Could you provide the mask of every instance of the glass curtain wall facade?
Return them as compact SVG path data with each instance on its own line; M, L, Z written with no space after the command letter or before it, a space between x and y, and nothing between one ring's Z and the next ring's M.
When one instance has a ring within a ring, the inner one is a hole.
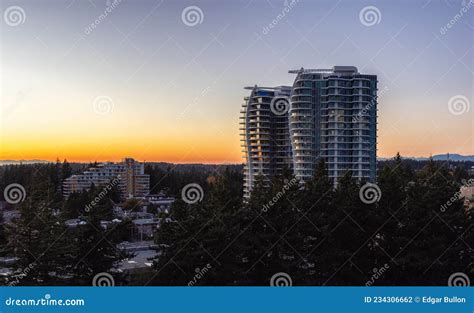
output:
M289 133L288 115L291 87L286 86L270 87L261 87L256 86L245 88L250 90L250 95L244 98L244 102L242 106L240 121L241 139L245 161L244 172L244 197L248 198L256 180L257 176L261 176L265 184L269 184L272 177L279 174L286 168L292 168L291 147Z
M244 172L244 196L248 198L258 175L262 176L266 184L270 183L272 177L282 172L285 167L291 169L298 180L302 183L312 179L315 167L321 158L325 160L330 178L336 186L340 178L349 173L356 180L375 182L376 176L377 130L377 75L360 74L355 66L335 66L331 69L301 69L288 72L297 75L292 87L282 86L269 88L256 86L245 88L250 90L250 95L244 99L240 120L241 138L245 161ZM275 101L282 98L288 102L286 107L275 108Z
M375 181L376 175L377 125L377 75L360 74L355 66L336 66L331 69L302 69L289 72L296 74L291 96L291 103L289 115L289 124L295 176L303 182L311 179L315 166L320 158L324 159L328 168L329 176L337 186L338 180L348 172L356 179L364 181Z

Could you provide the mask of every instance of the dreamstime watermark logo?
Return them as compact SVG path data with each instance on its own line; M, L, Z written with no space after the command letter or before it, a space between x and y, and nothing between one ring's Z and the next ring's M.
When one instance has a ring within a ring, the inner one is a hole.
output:
M461 115L467 112L469 112L470 108L470 104L469 100L466 96L462 95L456 95L452 97L451 97L448 102L448 109L451 114L456 115Z
M374 268L373 270L373 274L369 280L365 283L365 286L369 287L373 285L375 281L382 277L382 275L391 267L387 264L383 264L385 265L379 269L378 268Z
M290 181L286 182L282 189L266 204L263 206L262 210L263 212L267 212L269 208L270 208L281 199L290 188L291 187L297 183L299 181L295 178L292 178Z
M115 281L112 275L108 273L104 272L102 272L95 275L92 282L92 285L96 287L106 287L115 286Z
M372 204L379 201L381 198L382 194L380 189L377 184L370 183L366 183L365 185L360 188L359 195L361 201L366 204Z
M263 35L267 35L271 29L275 27L293 8L299 1L300 0L289 0L284 2L284 7L282 11L272 20L272 22L267 25L268 26L263 27L262 32Z
M189 6L185 8L184 8L181 15L182 22L187 26L192 27L202 23L204 20L204 14L201 8L197 6Z
M276 115L280 116L285 114L289 112L290 106L290 101L289 97L285 96L276 96L271 100L270 104L270 108L272 112Z
M273 275L270 280L270 286L277 287L287 287L292 286L292 280L289 274L282 272L280 272Z
M463 181L463 186L461 186L460 190L453 195L449 200L440 207L440 211L443 212L444 212L454 203L462 198L463 196L462 192L463 188L468 188L473 186L474 184L474 179L469 179L469 181Z
M15 286L20 283L20 281L30 273L33 268L37 266L37 264L38 263L35 262L31 263L20 272L19 274L13 275L14 280L8 283L8 286Z
M466 287L470 286L470 281L469 276L462 272L457 272L452 274L451 274L449 278L448 279L448 286L455 287Z
M43 298L31 298L33 297L15 299L10 297L5 300L5 305L8 306L62 306L60 307L67 306L85 306L85 299L52 299L50 294L45 294Z
M12 204L17 204L25 200L26 196L26 191L24 187L20 184L16 183L12 183L7 186L4 191L4 198L7 203Z
M86 206L84 210L87 212L91 212L89 211L100 202L108 193L110 191L116 186L120 183L120 174L119 176L111 180L92 201L88 204Z
M363 25L368 27L373 26L380 23L382 16L382 15L380 11L377 7L373 6L365 6L359 13L359 17L360 21Z
M196 268L195 271L196 273L191 281L189 281L187 285L190 286L190 287L195 285L199 280L203 278L206 273L213 267L208 263L206 266L201 269L200 268Z
M99 96L95 98L93 102L93 106L94 112L100 115L105 115L112 112L114 108L114 103L112 99L110 97L106 96Z
M93 23L89 24L84 30L84 34L88 35L100 24L104 21L107 16L123 1L121 0L108 0L106 3L106 7L104 11L95 19Z
M474 5L474 0L464 0L461 5L463 5L462 6L458 13L452 17L452 18L447 24L443 25L440 29L440 34L445 35L448 31L450 29L471 9Z
M352 117L352 122L358 122L361 118L363 115L367 115L370 111L375 105L376 104L378 99L382 97L385 93L389 91L389 89L386 85L380 92L378 97L374 96L370 102L360 111L359 111L357 115Z
M194 204L203 200L204 192L202 188L199 184L195 183L190 183L192 184L187 184L182 190L181 194L182 198L183 201L189 204Z
M16 26L20 25L24 23L26 19L26 15L24 10L22 7L18 6L10 6L5 10L4 15L4 20L6 24L13 27Z

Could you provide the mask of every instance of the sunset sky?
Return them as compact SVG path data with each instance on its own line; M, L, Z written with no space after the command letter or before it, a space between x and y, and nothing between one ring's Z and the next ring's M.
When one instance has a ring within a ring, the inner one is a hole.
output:
M246 86L292 85L294 77L288 70L302 68L330 68L335 65L354 65L360 72L379 75L379 91L386 90L379 98L378 157L391 157L398 151L405 156L425 156L442 153L474 154L474 133L473 82L474 60L473 47L474 5L443 34L440 30L470 1L407 0L403 1L308 1L300 0L288 7L288 2L259 0L197 1L124 0L112 7L113 0L67 1L2 0L1 47L1 90L0 159L29 159L83 161L116 161L128 156L147 161L222 163L243 163L239 137L239 116ZM380 12L378 23L368 27L361 22L359 14L366 6L375 6ZM189 6L198 6L201 11L200 23L191 27L183 22L182 11ZM24 12L24 21L17 26L8 25L4 12L11 6L20 6ZM450 106L450 99L463 95L460 112ZM289 11L266 33L264 29L285 10ZM110 11L102 21L95 22L108 6ZM92 29L87 28L93 23L98 24Z

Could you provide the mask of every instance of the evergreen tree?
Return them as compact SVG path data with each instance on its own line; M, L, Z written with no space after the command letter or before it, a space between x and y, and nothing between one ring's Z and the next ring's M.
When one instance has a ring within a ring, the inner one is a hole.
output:
M64 279L68 273L69 255L68 251L70 247L69 243L65 234L66 230L62 220L55 215L51 206L54 202L51 197L56 191L54 186L48 182L37 182L26 188L28 195L26 199L19 207L20 217L14 224L8 237L11 246L15 247L14 254L20 259L16 265L16 270L20 272L27 268L30 268L28 275L22 278L20 283L26 285L51 285L62 284Z
M117 201L120 193L117 187L113 186L110 190L103 186L96 187L92 186L88 193L89 197L89 209L83 211L83 224L69 230L69 236L72 240L74 244L74 248L72 252L73 260L73 273L74 279L77 284L90 284L93 276L98 273L113 271L121 261L132 256L119 250L116 245L122 241L131 226L129 221L125 221L117 225L112 224L111 228L104 228L100 221L110 221L113 217L113 200ZM115 277L117 285L121 277Z
M0 212L0 257L4 256L6 254L8 246L7 248L7 244L8 245L5 221L3 216L3 212L1 210Z
M464 175L461 169L448 170L442 163L431 160L421 162L405 160L399 154L392 160L383 161L376 182L382 197L373 203L362 202L360 193L365 184L347 175L339 180L335 189L323 161L318 162L313 179L305 184L296 181L289 170L271 180L261 176L256 178L250 199L242 202L242 174L223 168L203 172L196 166L189 166L184 170L146 166L153 173L158 190L167 189L177 198L168 216L164 215L154 239L160 250L153 263L153 274L139 282L161 285L187 285L208 264L212 267L194 284L199 285L267 285L274 274L284 272L290 275L294 285L363 285L370 280L374 270L389 263L389 268L373 283L377 285L446 285L448 277L454 272L463 272L472 276L474 253L469 244L474 241L472 228L473 212L465 209L458 194ZM100 272L111 272L127 255L116 249L116 244L128 238L132 224L129 219L105 228L101 221L111 221L114 203L120 203L120 192L116 186L110 190L103 186L91 186L90 190L61 199L61 181L72 173L68 162L50 164L9 166L0 168L0 184L3 188L13 182L22 184L27 191L27 200L10 208L19 210L21 216L6 229L7 245L0 219L0 245L13 248L6 255L15 255L20 259L16 267L17 274L29 267L28 274L20 277L19 285L90 285L93 276ZM192 182L200 184L204 191L204 200L190 205L181 199L181 188ZM64 220L80 217L85 223L74 228L65 228ZM117 284L122 284L121 278L114 274Z
M68 161L65 159L62 164L61 169L61 181L65 181L64 180L72 175L72 168Z
M445 285L450 274L466 269L469 262L468 247L465 240L461 240L469 232L468 219L462 207L462 201L447 202L459 191L459 185L455 183L452 177L444 167L438 165L431 159L419 174L415 182L409 185L407 192L407 204L398 216L400 223L400 229L394 239L392 246L397 248L396 259L397 265L391 275L392 283L405 285L420 284L430 285L435 284Z
M299 278L302 284L308 285L321 284L325 276L321 265L324 259L322 256L325 250L324 244L331 232L329 228L330 218L335 213L334 202L334 191L333 184L329 179L326 165L322 157L316 167L312 179L306 183L303 197L301 195L300 206L305 216L300 223L303 230L301 234L303 254L304 261L302 265L307 268L306 274Z

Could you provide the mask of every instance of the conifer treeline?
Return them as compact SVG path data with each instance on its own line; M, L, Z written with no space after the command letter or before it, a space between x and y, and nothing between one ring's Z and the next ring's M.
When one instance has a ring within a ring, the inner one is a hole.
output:
M155 235L155 241L162 251L144 278L114 276L116 285L138 284L157 285L202 285L267 285L274 274L283 272L290 276L294 285L368 285L434 285L446 285L449 276L456 272L464 272L472 278L474 264L472 212L466 212L460 200L446 206L466 178L466 174L458 170L450 171L440 162L428 161L422 170L414 171L398 156L379 170L377 183L381 196L378 202L367 204L360 200L361 185L349 176L345 176L335 189L330 183L324 163L319 164L313 179L304 186L290 183L295 179L289 171L273 180L270 188L264 187L263 179L259 177L249 202L242 202L242 174L233 168L207 173L179 173L148 168L154 183L161 181L162 187L177 198L170 213L171 221L162 225ZM73 195L66 202L61 196L61 180L71 174L69 163L14 166L0 170L0 184L2 189L12 182L22 184L27 192L26 200L13 207L21 212L20 218L8 226L0 219L0 256L18 256L17 270L28 268L28 274L19 279L17 285L90 285L95 273L108 272L128 256L116 249L116 244L127 238L131 221L125 221L108 230L101 228L100 221L112 219L112 204L120 201L116 188L101 199L94 210L86 211L84 207L100 193L98 185L87 192ZM203 200L194 204L183 202L179 191L188 183L198 183L204 190ZM76 228L67 228L63 221L80 216L88 223ZM197 280L196 273L203 273Z

